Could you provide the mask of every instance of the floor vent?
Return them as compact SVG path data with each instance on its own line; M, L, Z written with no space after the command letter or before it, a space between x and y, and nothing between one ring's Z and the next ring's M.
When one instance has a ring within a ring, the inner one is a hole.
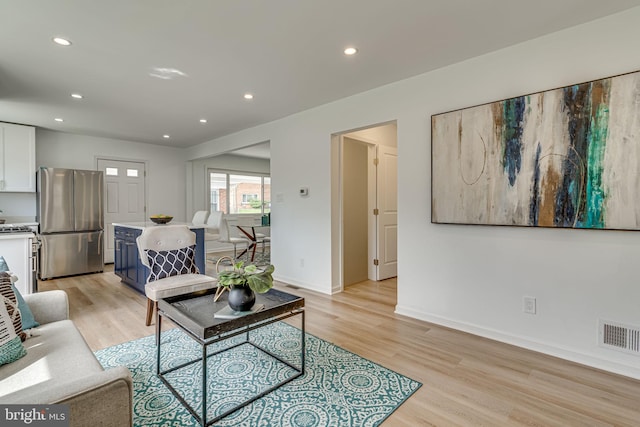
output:
M600 320L599 335L599 342L602 346L640 355L640 327L632 326L610 321Z

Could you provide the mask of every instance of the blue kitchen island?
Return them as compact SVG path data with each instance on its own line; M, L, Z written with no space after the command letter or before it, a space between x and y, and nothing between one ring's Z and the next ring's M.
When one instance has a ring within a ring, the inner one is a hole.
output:
M163 227L167 225L159 225L149 221L147 222L121 223L114 223L114 273L122 279L120 280L145 295L145 284L150 270L142 264L139 255L136 239L146 227ZM201 274L205 274L205 232L204 227L191 224L172 221L169 225L187 225L196 235L195 262Z

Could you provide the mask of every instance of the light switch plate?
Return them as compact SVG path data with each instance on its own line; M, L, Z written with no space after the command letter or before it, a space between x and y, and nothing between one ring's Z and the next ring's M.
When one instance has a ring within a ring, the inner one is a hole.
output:
M531 314L536 314L536 299L537 298L527 296L523 297L523 309L524 313Z

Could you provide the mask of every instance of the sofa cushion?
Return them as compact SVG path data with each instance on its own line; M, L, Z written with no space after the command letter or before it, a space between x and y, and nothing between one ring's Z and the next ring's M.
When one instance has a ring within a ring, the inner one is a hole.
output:
M191 245L183 248L163 251L157 251L149 249L145 251L149 261L150 269L150 273L147 281L150 282L168 277L185 274L198 274L199 271L194 261L195 245Z
M12 319L8 312L4 302L0 306L0 366L13 362L25 356L26 352L20 338L15 332Z
M16 296L17 302L21 317L22 323L22 330L27 330L41 325L36 321L34 316L30 308L18 290L12 282L12 288Z
M0 300L7 311L13 325L14 330L23 342L26 338L26 334L22 330L22 320L16 295L10 279L10 275L6 272L0 272Z
M4 341L0 340L0 366L13 362L23 357L27 354L25 349L19 336L14 334L13 338L8 339ZM2 322L0 322L0 327L3 327Z
M72 378L79 378L103 371L102 367L71 320L64 320L43 325L37 329L38 335L30 338L24 344L27 351L26 356L10 364L0 367L0 401L7 402L29 402L29 395L40 389L49 387Z
M10 269L4 257L2 256L0 256L0 272L9 271L10 271Z
M7 272L10 276L10 280L12 289L15 293L22 322L22 329L25 330L35 327L39 326L39 323L35 321L34 317L29 307L25 302L23 297L19 292L14 283L16 282L18 278L10 272L10 269L5 260L4 257L0 256L0 272Z
M4 272L6 271L11 277L11 282L14 283L18 280L18 277L11 272L9 267L4 257L0 255L0 272Z

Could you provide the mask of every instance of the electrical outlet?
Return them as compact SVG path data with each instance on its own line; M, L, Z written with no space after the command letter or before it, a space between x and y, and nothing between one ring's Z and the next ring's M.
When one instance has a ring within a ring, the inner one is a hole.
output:
M531 314L536 314L536 298L532 297L525 296L524 298L523 296L523 309L524 313Z

